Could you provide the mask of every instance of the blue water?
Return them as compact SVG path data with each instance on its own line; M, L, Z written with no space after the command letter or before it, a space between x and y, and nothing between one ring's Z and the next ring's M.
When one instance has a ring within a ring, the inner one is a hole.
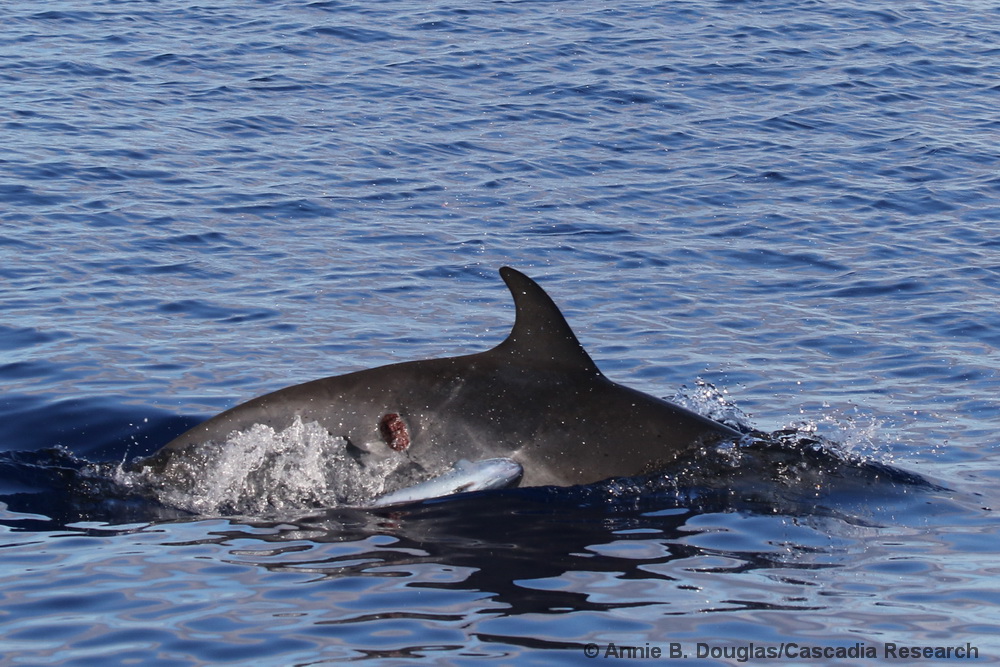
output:
M1000 397L1000 10L986 2L486 2L129 3L79 0L0 5L0 451L0 630L3 664L330 664L369 657L386 664L467 664L487 657L515 664L585 663L584 645L681 646L688 665L732 664L736 658L698 657L699 646L857 646L878 651L878 659L831 659L834 664L882 664L886 646L975 646L982 662L1000 660L1000 540L997 529ZM514 314L496 269L505 264L524 270L548 288L599 366L616 381L710 411L739 413L758 429L817 433L856 455L923 475L946 489L901 495L863 485L832 501L832 512L668 504L627 489L507 491L389 510L330 509L283 517L152 518L140 510L58 504L49 489L68 461L120 461L148 453L200 419L253 396L297 382L392 362L484 350L504 338Z

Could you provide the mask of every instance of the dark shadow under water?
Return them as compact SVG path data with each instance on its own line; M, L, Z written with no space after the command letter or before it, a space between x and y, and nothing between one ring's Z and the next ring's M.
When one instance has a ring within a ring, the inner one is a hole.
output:
M489 596L502 615L555 614L658 605L676 589L690 588L689 582L670 573L692 571L735 574L761 570L796 586L809 581L807 571L838 567L857 556L854 533L871 528L848 523L831 508L802 504L779 511L760 500L748 504L726 495L683 487L683 499L660 475L569 488L547 487L520 488L458 495L380 509L338 508L317 510L282 519L233 518L228 527L214 527L190 544L258 545L240 549L239 562L282 573L301 572L323 579L403 576L407 588L466 591ZM807 596L779 601L725 599L723 608L817 610L816 599ZM605 595L584 583L572 585L577 572L587 581L612 579L618 592L632 580L640 590L666 586L655 594ZM941 488L905 475L898 480L911 503L924 504ZM537 647L581 649L576 643L563 644L542 639ZM525 645L525 638L490 636L479 639ZM758 517L744 527L738 516ZM451 573L443 577L427 576L443 569ZM346 549L323 549L323 545L343 545ZM721 534L726 540L715 545L712 538ZM895 496L884 489L882 498Z

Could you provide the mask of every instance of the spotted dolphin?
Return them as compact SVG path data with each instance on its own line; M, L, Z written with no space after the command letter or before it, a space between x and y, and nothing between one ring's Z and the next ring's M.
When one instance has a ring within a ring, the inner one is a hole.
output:
M580 343L555 303L535 281L511 267L500 268L500 274L514 297L516 320L508 337L490 350L461 356L404 362L307 382L281 389L238 405L185 432L135 466L157 471L207 442L222 442L232 433L263 424L276 430L288 428L295 421L316 422L332 435L342 437L359 459L403 452L426 470L444 470L461 460L476 461L500 458L515 462L523 471L521 486L589 484L612 477L646 474L701 446L742 436L732 428L669 402L616 383L604 376Z

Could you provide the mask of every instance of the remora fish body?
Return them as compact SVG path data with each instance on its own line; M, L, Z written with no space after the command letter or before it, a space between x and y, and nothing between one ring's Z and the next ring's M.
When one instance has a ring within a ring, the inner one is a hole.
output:
M379 507L422 500L460 493L505 488L516 485L523 473L523 468L517 462L503 458L497 458L474 462L459 460L451 470L430 480L383 495L374 501L373 506Z

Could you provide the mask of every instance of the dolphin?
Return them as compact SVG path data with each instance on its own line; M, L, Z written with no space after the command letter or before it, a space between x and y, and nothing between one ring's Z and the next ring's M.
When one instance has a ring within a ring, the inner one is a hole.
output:
M223 443L229 434L263 424L276 430L288 428L296 420L318 423L332 435L344 438L350 451L360 461L403 452L425 470L452 468L456 462L506 459L517 465L524 475L511 474L508 478L525 486L588 484L613 477L632 476L653 472L700 447L743 437L738 431L672 403L616 383L604 376L580 343L555 303L535 281L511 267L502 267L499 273L512 294L516 309L515 322L508 337L490 350L461 356L403 362L307 382L281 389L238 405L185 432L133 467L161 471L176 457L182 457L208 442Z

